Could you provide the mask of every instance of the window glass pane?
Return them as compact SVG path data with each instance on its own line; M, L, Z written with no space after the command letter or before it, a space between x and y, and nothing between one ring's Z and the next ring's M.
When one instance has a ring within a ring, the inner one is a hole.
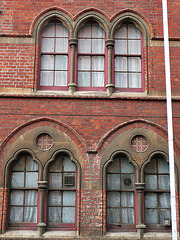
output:
M127 71L127 57L115 57L115 71Z
M73 163L69 157L65 157L63 162L64 168L64 172L69 172L74 171L75 173L76 167L74 163Z
M20 171L22 170L23 171L24 171L25 165L25 156L22 156L20 159L15 161L13 167L13 171L18 171L16 170Z
M131 192L122 192L121 195L121 206L124 207L133 207L134 205L134 194Z
M54 37L55 31L55 23L50 23L45 27L43 28L42 33L42 37Z
M54 56L52 55L42 55L41 60L41 69L44 70L54 70Z
M122 208L121 211L121 222L125 224L134 224L134 209L130 208Z
M68 51L68 38L56 38L55 52L60 53L67 53Z
M61 208L59 207L49 207L48 210L48 221L51 222L61 222Z
M134 189L134 179L133 174L129 174L125 175L127 174L122 174L121 177L121 185L122 189L127 189L125 190L130 189Z
M107 209L107 224L120 224L120 209L114 208L111 208Z
M104 38L104 30L97 24L92 24L92 38Z
M10 210L10 222L17 223L23 222L23 207L11 207Z
M154 208L158 207L158 205L157 194L155 193L148 193L146 194L145 195L145 207L148 208Z
M107 190L111 190L115 189L113 190L118 189L119 191L120 187L120 175L118 174L107 174Z
M68 37L68 31L66 27L64 27L62 23L56 23L56 37Z
M50 170L53 170L62 171L62 157L61 156L59 157L54 161L52 162L50 166Z
M159 206L163 208L170 208L170 194L168 193L163 193L159 195Z
M164 223L164 219L171 219L171 216L170 209L160 209L160 217L159 215L160 219L160 224L163 224Z
M24 173L22 172L13 172L12 175L11 186L14 187L24 187Z
M53 52L54 52L54 38L43 38L42 41L42 47L41 51L44 52L48 52L46 53Z
M169 175L160 175L158 178L159 189L168 190L170 189L170 182Z
M167 162L162 158L158 158L157 161L158 159L158 173L169 173L169 166Z
M75 206L75 191L63 191L63 206Z
M75 221L75 207L63 207L62 212L62 222L65 223L74 223Z
M120 88L127 88L127 73L117 73L116 71L115 76L115 87Z
M115 40L115 54L127 54L127 40Z
M92 39L92 53L104 53L104 39Z
M97 70L104 71L104 57L98 56L93 56L92 59L92 70Z
M92 75L92 87L104 87L104 73L100 72L93 72Z
M61 192L59 191L50 191L48 195L48 200L49 206L54 206L61 205Z
M26 170L29 171L37 171L38 169L38 164L34 161L33 160L31 156L26 156Z
M120 207L120 193L118 192L108 192L107 195L107 207Z
M67 71L55 71L55 81L54 85L57 86L67 86Z
M37 196L38 192L33 190L28 190L30 191L25 191L25 205L37 205Z
M128 40L128 54L141 54L141 41L139 40Z
M37 187L38 177L38 173L36 172L27 172L26 174L25 187L31 188L31 187L35 188L33 187Z
M136 72L140 72L141 70L141 58L137 57L132 57L128 58L128 71Z
M113 160L114 161L110 163L107 168L107 172L110 173L120 173L120 168L119 159L117 158Z
M146 224L157 224L158 222L158 213L157 209L145 209L145 218Z
M129 87L132 88L141 88L141 73L129 73Z
M78 33L78 37L82 37L89 38L91 37L91 24L87 24L89 23L86 24L80 29Z
M157 169L156 160L155 159L151 159L153 160L148 164L147 165L145 168L145 173L157 173Z
M53 71L41 71L41 75L40 84L42 86L53 86Z
M78 42L78 52L81 53L91 53L91 40L89 39L79 39Z
M14 190L11 192L11 196L10 200L11 198L10 204L13 205L23 205L23 203L24 195L22 190Z
M25 207L24 210L24 222L31 223L36 223L37 221L37 207Z
M128 24L128 38L132 39L130 38L137 39L141 39L141 33L139 29L133 24Z
M78 86L81 87L90 87L90 72L78 72Z
M50 173L49 176L49 188L61 188L62 186L62 174L60 173Z
M122 24L121 27L116 30L115 34L115 38L127 38L127 25L126 24Z
M90 70L91 60L92 59L88 56L79 56L78 59L78 70Z
M145 176L145 181L147 190L148 189L155 189L153 190L157 189L157 176L155 175L147 175L149 176Z
M124 173L133 173L133 165L130 163L129 162L127 158L121 158L121 172Z
M67 70L67 59L68 59L66 55L56 55L55 58L55 70Z

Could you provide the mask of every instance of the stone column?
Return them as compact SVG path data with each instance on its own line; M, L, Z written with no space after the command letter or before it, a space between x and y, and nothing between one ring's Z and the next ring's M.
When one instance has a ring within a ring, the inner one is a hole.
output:
M114 46L114 40L110 39L106 40L106 45L108 49L108 84L106 86L107 91L108 95L110 95L114 92L114 88L115 88L113 83L112 82L112 53Z
M69 40L69 44L71 48L71 55L70 70L70 83L68 85L69 91L72 95L76 90L76 85L74 81L75 77L75 51L78 41L77 39L72 38L70 39Z

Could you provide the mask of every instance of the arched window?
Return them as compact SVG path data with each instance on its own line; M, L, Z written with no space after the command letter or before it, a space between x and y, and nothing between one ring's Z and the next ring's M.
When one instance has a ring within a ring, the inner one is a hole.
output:
M78 75L77 84L78 90L105 90L105 37L105 33L103 29L95 22L87 22L81 28L78 33Z
M10 187L10 204L9 223L9 227L36 227L37 219L37 209L38 187L38 164L32 159L31 155L27 154L22 154L18 159L14 161L11 168Z
M134 24L130 22L126 22L121 25L115 32L115 36L114 59L114 72L115 86L116 90L131 92L135 91L139 92L143 91L144 86L143 77L143 69L142 64L143 52L143 48L142 33Z
M167 229L170 225L171 214L170 213L170 187L169 170L169 166L162 156L155 156L151 161L145 168L145 221L147 228L158 229Z
M67 90L68 80L68 31L66 27L59 21L51 21L44 27L41 33L41 38L40 49L41 47L40 53L41 51L40 76L39 89L56 90Z
M107 166L106 173L107 208L107 229L115 229L119 230L124 229L134 228L135 221L134 198L134 169L132 165L125 156L120 155L115 157L113 161Z
M76 177L76 166L71 160L67 154L61 154L56 157L55 161L52 162L49 167L49 176L48 199L48 206L47 223L47 227L52 229L53 228L58 228L71 229L69 230L75 229L76 225L76 188L77 184Z

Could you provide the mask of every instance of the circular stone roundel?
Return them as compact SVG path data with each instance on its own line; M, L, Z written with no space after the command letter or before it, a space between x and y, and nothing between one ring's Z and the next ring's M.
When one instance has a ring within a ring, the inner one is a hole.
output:
M138 134L139 135L135 135L131 140L131 146L134 151L139 152L143 152L147 150L148 146L148 141L146 137L142 135Z
M43 150L47 150L51 148L52 147L54 142L50 134L46 133L41 133L37 136L36 140L36 144L39 149Z

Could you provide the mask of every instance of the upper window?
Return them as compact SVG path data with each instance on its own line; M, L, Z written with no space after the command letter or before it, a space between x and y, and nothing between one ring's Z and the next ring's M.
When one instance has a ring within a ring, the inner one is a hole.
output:
M49 22L43 29L41 35L41 65L40 80L39 87L40 89L59 90L67 90L68 76L68 30L64 27L62 23L58 21L52 21L54 22Z
M78 35L78 69L77 86L79 90L105 90L105 35L104 31L97 23L93 22L88 22L79 30Z
M116 30L115 35L114 59L114 67L115 88L120 91L127 91L131 92L136 91L143 91L142 68L142 34L138 28L132 23L127 22L123 24Z

